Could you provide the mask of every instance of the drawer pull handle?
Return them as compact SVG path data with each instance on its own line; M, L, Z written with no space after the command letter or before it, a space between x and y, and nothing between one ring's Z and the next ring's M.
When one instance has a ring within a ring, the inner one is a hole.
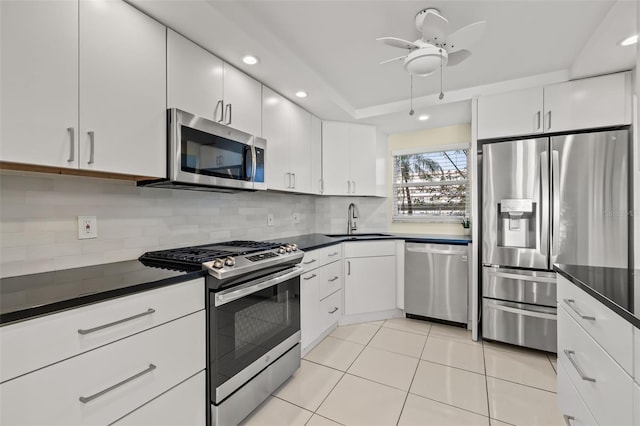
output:
M309 280L316 277L317 275L315 274L310 275L312 276L307 277L303 277L304 280Z
M575 418L574 416L567 415L563 415L563 417L567 426L572 426L572 421L576 419Z
M313 263L317 261L317 259L312 259L306 262L303 262L303 264L309 264Z
M148 364L150 365L144 370L128 378L105 389L87 397L80 396L79 399L82 403L87 403L115 389L120 387L125 384L142 376L156 369L156 365L152 364Z
M338 307L334 307L333 309L329 311L330 314L334 314L337 310L338 311L339 308Z
M582 380L589 381L595 383L597 379L590 377L586 376L582 369L574 358L573 355L575 355L575 351L571 350L566 350L565 348L564 352L567 357L575 369L578 373Z
M138 314L103 325L88 329L79 329L77 330L79 334L84 335L88 334L110 327L139 318L155 313L155 309L149 308L148 310L142 313Z
M339 254L339 252L336 252L328 254L329 257L331 257L335 256Z
M340 278L337 276L336 276L333 278L328 280L329 282L333 282L337 280L338 279Z
M582 318L582 319L595 321L596 320L595 316L587 315L584 314L578 310L575 306L575 300L573 299L563 299L563 300L578 316Z

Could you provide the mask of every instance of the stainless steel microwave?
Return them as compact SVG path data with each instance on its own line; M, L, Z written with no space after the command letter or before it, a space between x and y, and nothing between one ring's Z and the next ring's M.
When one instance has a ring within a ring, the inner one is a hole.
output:
M243 132L218 123L174 108L168 110L167 117L168 150L167 157L167 178L137 182L139 186L147 186L180 189L232 192L239 190L265 190L265 161L266 140Z

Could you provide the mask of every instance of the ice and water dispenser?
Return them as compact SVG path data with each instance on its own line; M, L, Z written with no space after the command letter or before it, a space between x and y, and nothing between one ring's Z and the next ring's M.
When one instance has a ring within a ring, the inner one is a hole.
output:
M498 224L498 246L507 247L532 248L536 248L536 203L529 199L501 199L497 206Z

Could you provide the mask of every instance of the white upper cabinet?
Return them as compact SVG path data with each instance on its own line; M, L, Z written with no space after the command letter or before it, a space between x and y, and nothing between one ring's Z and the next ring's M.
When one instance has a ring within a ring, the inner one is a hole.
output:
M102 2L80 1L79 15L80 19L80 112L79 143L80 167L92 170L149 176L164 176L166 172L166 52L165 27L122 1L111 0Z
M262 115L263 119L263 137L267 140L266 179L268 189L292 192L298 192L307 193L311 192L311 114L291 102L267 87L263 87Z
M261 94L262 84L235 68L225 63L224 66L224 85L223 96L224 104L224 123L234 128L256 136L260 136L262 132L261 113Z
M251 134L260 136L262 132L261 89L260 83L184 37L168 29L167 40L167 84L168 90L167 101L169 108L177 108L198 116L221 123Z
M544 87L545 120L545 132L555 132L629 124L631 123L631 74L627 72L586 79L571 81Z
M167 101L169 108L177 108L195 115L215 121L222 121L223 81L224 68L222 60L170 29L167 33Z
M631 76L629 72L603 76L565 82L539 88L535 88L481 97L478 100L478 139L482 139L568 131L631 124Z
M534 88L481 97L478 100L478 139L495 138L493 137L524 135L543 132L543 91L539 88Z
M312 115L311 118L311 163L310 192L314 194L321 194L323 190L322 183L322 121L317 117Z
M374 126L325 121L322 128L322 162L324 186L324 193L330 195L376 195L376 153L377 149L376 130Z
M165 27L123 2L111 0L102 2L50 1L4 1L0 3L2 24L2 117L0 161L157 177L166 174L166 114Z
M0 161L73 168L77 167L78 95L78 3L68 1L15 1L0 1L0 50L1 54L0 119Z

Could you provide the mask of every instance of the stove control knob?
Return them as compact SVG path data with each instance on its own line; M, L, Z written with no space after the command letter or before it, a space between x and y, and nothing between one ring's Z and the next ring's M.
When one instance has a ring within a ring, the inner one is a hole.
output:
M235 264L235 259L232 257L227 257L224 262L225 265L228 266L234 266Z
M292 252L292 246L288 244L287 244L285 248L287 253Z
M297 244L291 244L292 251L294 252L298 250L298 248Z
M224 264L223 260L221 259L217 259L213 261L213 268L215 269L219 269L223 268Z
M282 246L278 248L277 251L280 254L284 254L286 251L285 247L282 247Z

